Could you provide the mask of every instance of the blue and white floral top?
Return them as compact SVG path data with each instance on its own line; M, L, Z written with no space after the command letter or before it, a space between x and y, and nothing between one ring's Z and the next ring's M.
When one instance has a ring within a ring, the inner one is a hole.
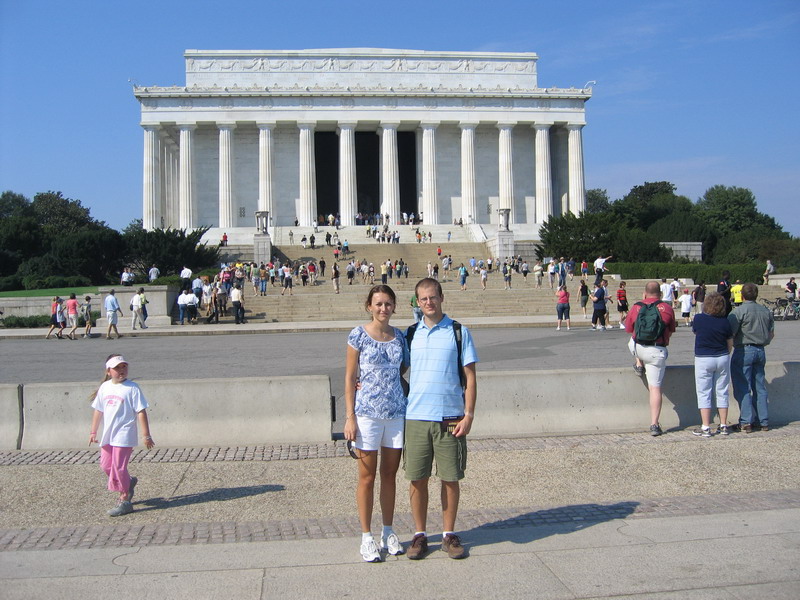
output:
M350 332L347 343L359 352L359 365L361 389L356 391L355 402L355 415L385 419L404 417L407 403L400 381L400 367L409 363L409 356L403 334L398 328L393 328L395 337L392 341L383 342L373 339L365 330L363 326L358 326Z

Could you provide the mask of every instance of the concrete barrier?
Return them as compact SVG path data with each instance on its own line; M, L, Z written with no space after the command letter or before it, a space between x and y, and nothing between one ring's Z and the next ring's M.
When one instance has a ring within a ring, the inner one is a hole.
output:
M200 446L229 446L282 443L326 442L331 440L330 382L328 376L307 376L234 379L205 379L162 381L138 381L150 405L151 432L158 445L175 447ZM87 444L92 412L87 398L97 383L68 383L64 384L34 384L23 386L25 426L22 443L22 449L78 447Z
M637 377L631 367L620 369L551 370L545 371L478 373L478 396L477 415L471 434L480 437L541 434L585 433L646 430L650 423L648 397L644 378ZM663 389L664 399L660 421L664 429L689 427L700 423L696 400L693 366L667 367ZM800 404L797 391L800 386L800 363L794 362L767 363L766 374L769 393L770 423L777 424L800 420ZM732 393L728 419L730 423L737 423L740 414Z
M138 381L149 402L153 436L160 447L234 446L283 443L326 442L331 440L330 381L327 376L284 377L161 381ZM559 370L479 373L477 417L471 434L479 437L629 431L645 431L649 425L648 395L644 381L630 367L618 369ZM24 425L21 449L72 448L87 444L91 414L88 397L97 383L70 383L62 384L31 384L23 387ZM692 366L679 366L666 369L661 425L666 429L690 427L699 424ZM773 362L767 364L766 375L770 398L770 424L800 421L800 362ZM19 429L16 385L0 386L1 441L5 449L15 448ZM731 396L729 423L738 422L738 406Z
M15 384L0 384L0 449L5 450L15 450L19 448L19 437L22 430L20 407L21 401L20 386Z

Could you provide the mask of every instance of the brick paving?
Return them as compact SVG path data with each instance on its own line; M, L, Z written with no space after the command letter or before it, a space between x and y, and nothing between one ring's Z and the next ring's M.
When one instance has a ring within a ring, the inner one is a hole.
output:
M73 549L78 548L118 548L148 546L239 543L349 537L360 536L360 526L356 517L340 518L275 520L252 522L215 522L132 525L102 525L0 530L0 551ZM617 519L707 515L758 510L800 508L800 489L790 490L664 498L608 504L583 504L553 508L538 507L505 509L464 510L459 512L459 528L467 539L478 535L481 529L503 529L550 526L579 528L594 523ZM399 531L414 531L410 514L396 515L395 528Z
M236 462L319 459L343 457L348 454L344 440L316 444L286 444L228 447L182 448L158 448L149 451L138 447L131 457L130 463L147 463ZM694 439L684 431L674 431L657 438L641 432L628 433L506 438L469 439L469 452L540 450L552 448L579 448L615 445L631 445L689 443ZM63 465L94 464L98 462L99 448L73 450L69 449L33 451L0 450L0 466ZM759 432L758 437L780 438L800 436L800 423L770 428L769 432Z
M298 519L249 522L160 523L139 525L99 525L22 529L0 529L0 551L88 548L117 548L168 545L240 543L266 541L301 540L359 536L360 528L357 517ZM502 509L461 510L458 525L468 539L483 529L555 526L568 529L614 519L704 515L800 507L800 489L631 500L606 504L583 504L554 507L522 507ZM300 444L199 448L160 448L152 451L136 450L131 462L172 463L177 462L261 461L319 459L347 456L344 441L334 441L326 444ZM492 452L619 445L694 443L697 439L680 430L655 439L643 433L598 434L593 435L470 440L470 452ZM94 464L98 459L98 449L30 451L0 451L0 466ZM800 437L800 425L788 425L757 434L772 437ZM400 531L413 531L414 525L410 514L396 515L395 526Z

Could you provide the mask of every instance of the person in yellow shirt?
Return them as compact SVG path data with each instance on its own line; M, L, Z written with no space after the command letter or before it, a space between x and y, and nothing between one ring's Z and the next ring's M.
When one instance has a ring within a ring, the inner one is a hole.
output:
M740 280L736 280L735 284L732 286L731 290L732 302L734 306L738 306L742 304L743 301L742 292L743 285Z

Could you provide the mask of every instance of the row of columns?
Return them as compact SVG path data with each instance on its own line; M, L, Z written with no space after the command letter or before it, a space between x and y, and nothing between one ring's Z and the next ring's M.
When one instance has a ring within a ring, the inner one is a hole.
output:
M193 137L196 124L178 124L179 140L177 150L158 125L144 125L144 159L143 226L148 229L173 225L174 203L177 196L178 227L188 229L196 227L194 210ZM392 222L398 222L400 215L399 173L397 138L398 122L381 122L379 133L381 137L381 214L389 214ZM302 225L312 225L317 215L314 139L315 122L299 122L299 195L298 218ZM357 206L355 143L356 123L339 123L340 170L339 175L340 213L342 225L354 225ZM534 123L535 137L536 222L548 220L553 211L553 191L550 146L550 123ZM419 209L428 224L438 224L436 133L438 122L420 123L422 133L422 194ZM236 123L219 123L219 228L229 228L235 225L233 197L233 134ZM479 123L459 123L461 134L461 209L464 220L477 215L475 152L475 130ZM581 124L568 124L568 210L576 215L585 209L585 200ZM257 122L259 133L259 186L258 209L276 215L273 194L273 122ZM515 209L513 159L513 123L499 123L499 204L498 209L509 209L513 220ZM162 214L162 196L167 215Z

